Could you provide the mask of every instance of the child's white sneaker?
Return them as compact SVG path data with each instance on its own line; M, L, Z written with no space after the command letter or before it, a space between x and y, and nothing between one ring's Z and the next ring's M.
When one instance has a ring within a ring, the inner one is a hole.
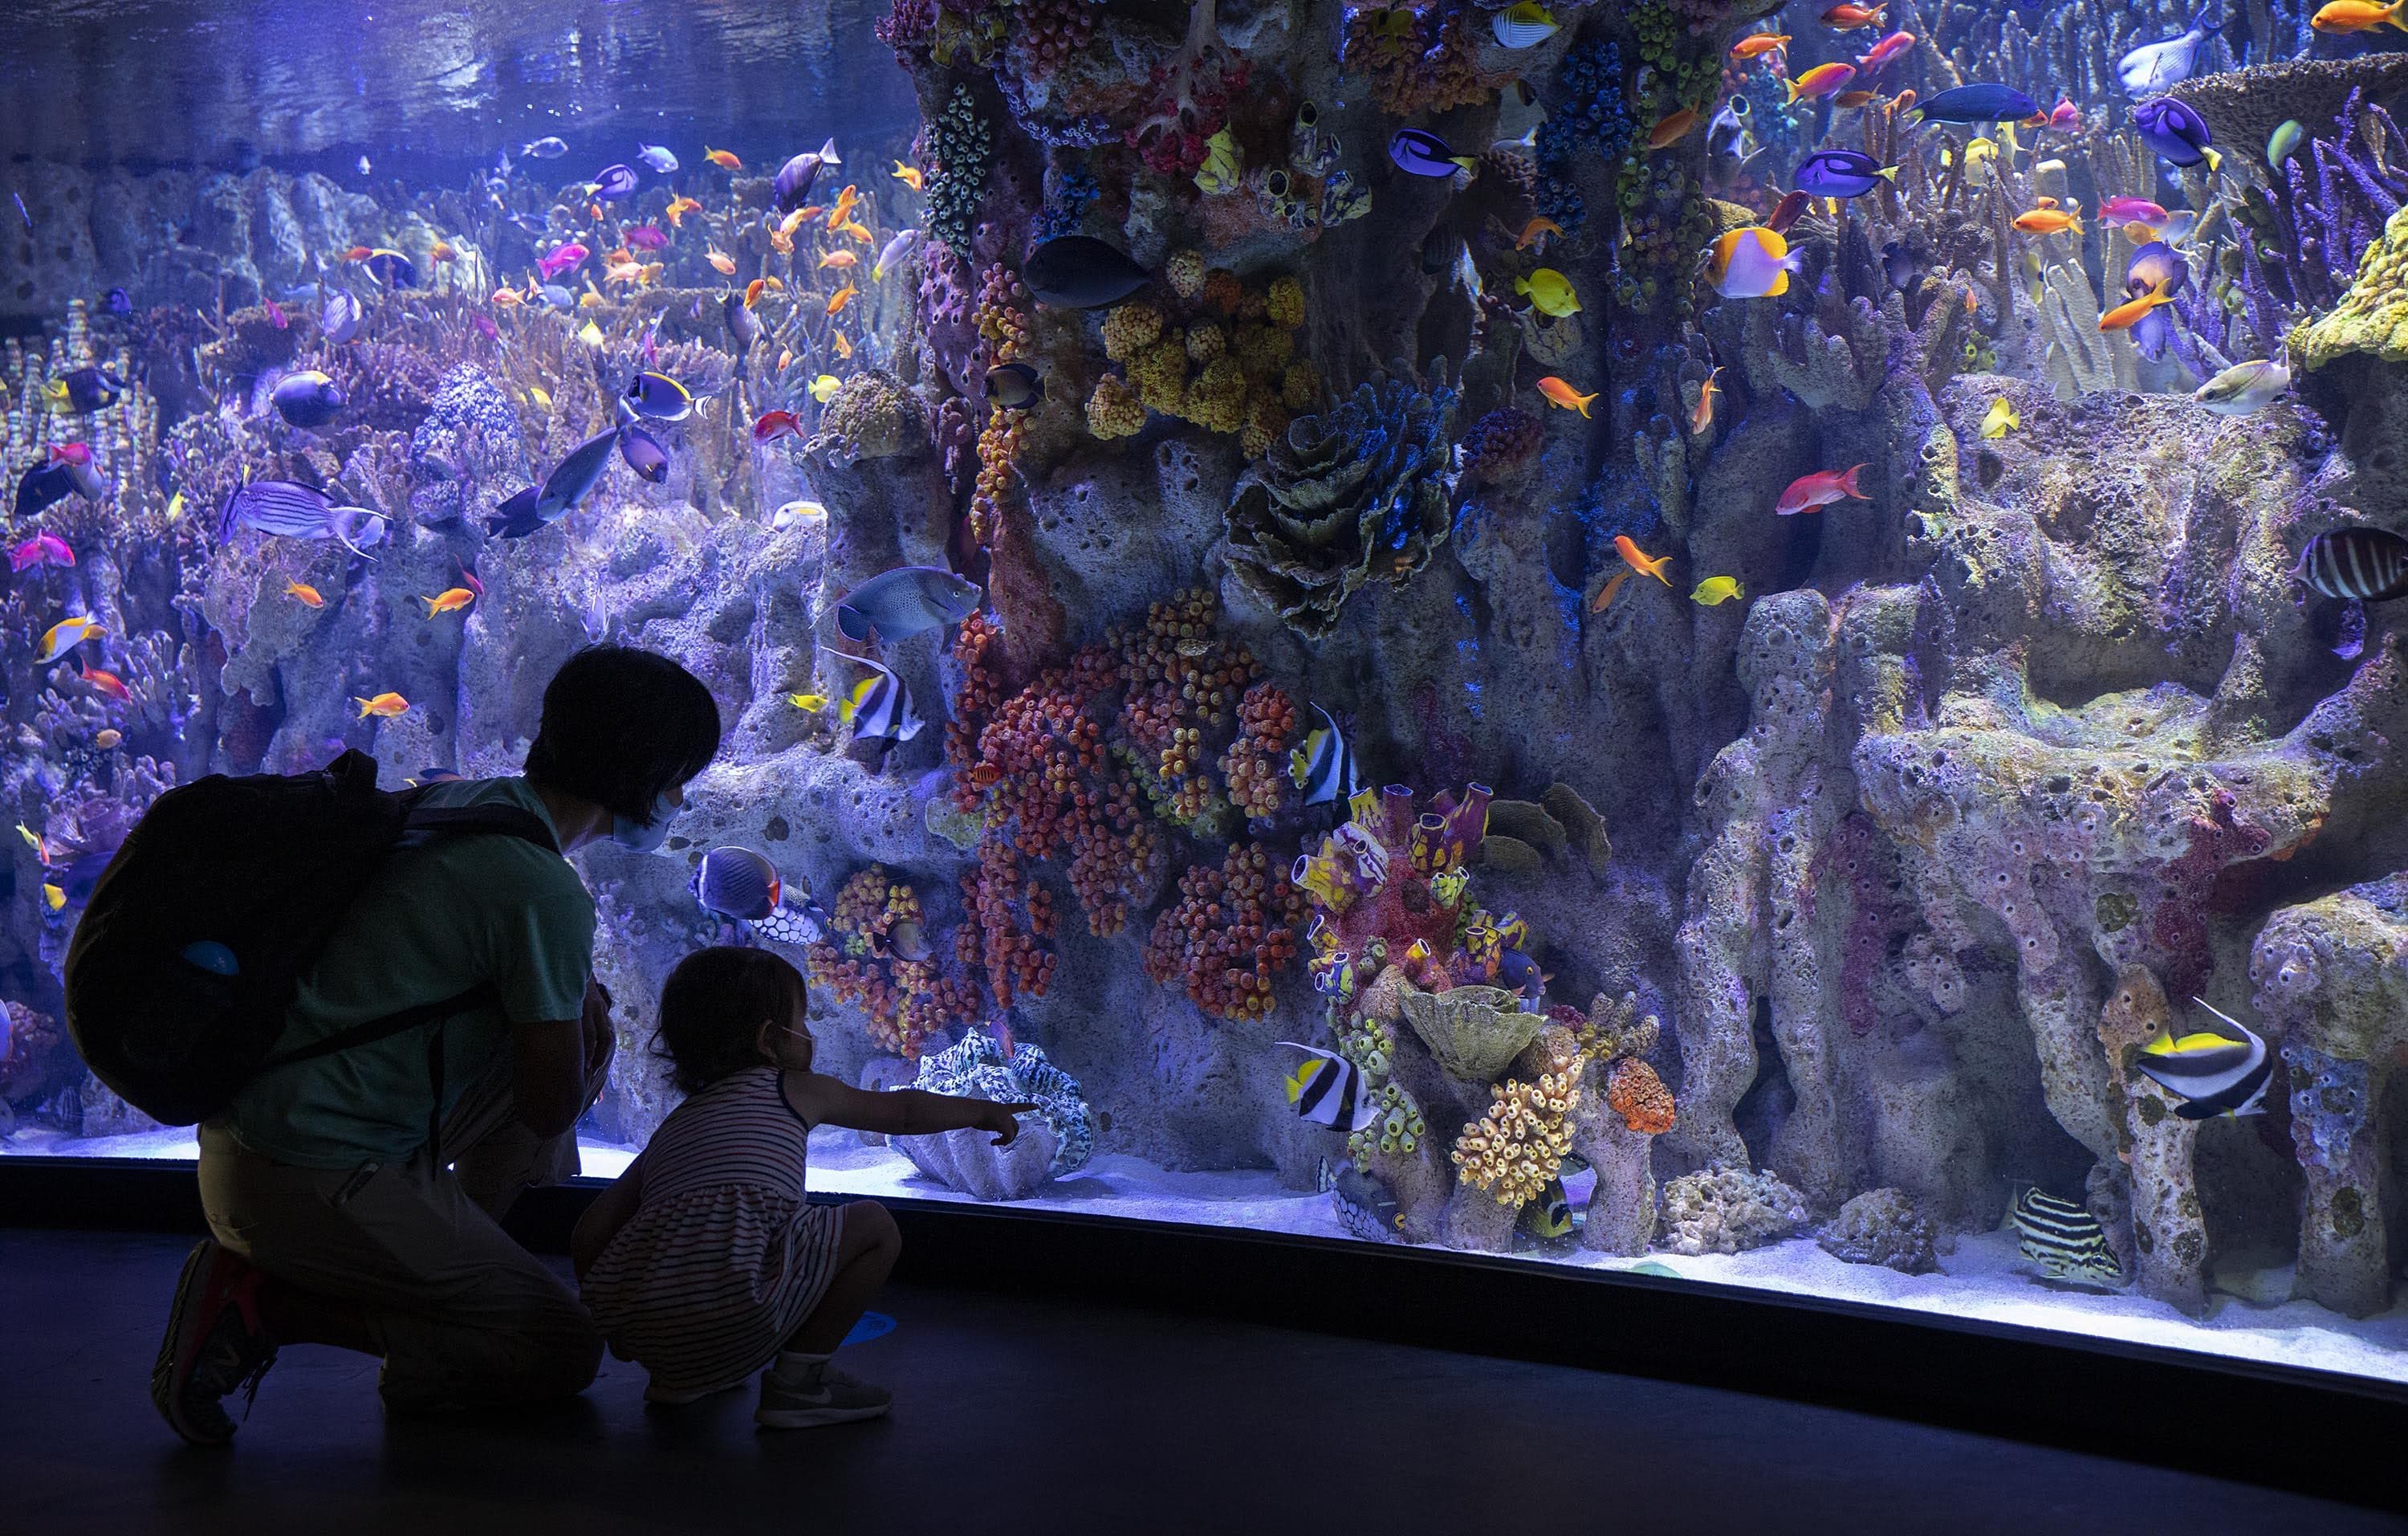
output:
M824 1360L796 1365L783 1357L762 1377L760 1400L755 1414L756 1425L768 1428L802 1428L873 1418L888 1413L893 1396L885 1389L859 1381Z

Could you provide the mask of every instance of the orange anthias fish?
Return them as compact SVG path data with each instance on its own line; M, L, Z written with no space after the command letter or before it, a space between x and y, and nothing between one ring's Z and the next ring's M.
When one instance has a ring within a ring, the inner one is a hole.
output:
M837 229L847 221L859 200L857 187L853 184L847 184L840 192L828 216L827 227L832 230Z
M1883 24L1886 5L1869 7L1851 3L1842 3L1831 7L1821 14L1820 22L1834 30L1846 31Z
M416 599L426 605L425 618L431 619L440 614L465 610L476 600L476 594L464 587L454 587L432 597L422 596Z
M2102 315L2098 323L2099 332L2105 333L2125 330L2135 324L2151 310L2172 301L2172 279L2160 281L2148 292L2111 309Z
M2077 206L2061 208L2054 197L2039 197L2037 207L2016 216L2013 222L2014 227L2027 233L2042 234L2071 233L2080 236L2084 228Z
M81 674L83 682L99 694L121 702L130 702L131 695L127 686L116 674L95 668L86 668Z
M704 157L707 161L722 168L732 172L743 169L743 162L731 151L710 149L707 145Z
M703 206L698 200L684 196L678 196L673 199L664 211L664 216L672 228L681 227L682 218L686 213L699 211Z
M1858 475L1868 465L1859 464L1844 471L1819 471L1799 478L1785 489L1778 499L1774 510L1778 515L1786 516L1813 511L1845 498L1869 499L1858 487Z
M724 276L732 276L738 270L738 265L732 257L713 248L705 254L708 264Z
M1870 75L1913 48L1916 41L1914 35L1901 31L1884 36L1857 60L1859 70Z
M524 297L516 290L505 287L497 290L491 295L490 302L496 307L506 308L515 308L524 303Z
M1583 395L1560 377L1551 375L1540 380L1537 386L1543 396L1552 404L1563 409L1577 410L1584 419L1589 416L1588 404L1598 396L1594 393Z
M1545 235L1551 234L1562 238L1564 232L1558 224L1541 216L1532 218L1526 226L1517 239L1515 250L1526 249Z
M1719 365L1711 370L1708 380L1701 383L1698 399L1690 418L1689 429L1692 436L1701 436L1711 429L1714 415L1714 402L1719 394L1718 380L1720 369Z
M341 259L347 263L360 263L366 261L375 253L372 248L363 245L355 245L345 251Z
M1754 33L1740 38L1729 50L1730 57L1737 61L1745 62L1775 50L1784 50L1787 43L1792 40L1789 36L1773 33Z
M1698 114L1694 108L1683 108L1668 115L1656 123L1649 135L1648 143L1650 150L1661 150L1678 141L1695 127L1698 120Z
M832 316L841 311L857 294L857 289L849 283L833 294L827 301L824 313Z
M924 191L924 177L920 170L897 159L891 173L893 178L903 182L914 192Z
M1848 110L1861 109L1876 98L1877 93L1871 90L1854 90L1842 93L1833 98L1833 105L1839 108Z
M2315 31L2328 35L2348 35L2386 24L2408 31L2408 23L2401 20L2402 4L2398 0L2389 5L2375 5L2367 0L2331 0L2315 12L2310 24Z
M872 243L873 238L869 231L857 221L850 220L835 227L836 231L849 236L865 245Z
M359 720L373 716L385 719L396 718L410 710L409 702L397 692L388 691L367 698L352 696L352 702L360 706Z
M430 248L429 254L431 260L440 263L455 261L457 254L455 248L449 241L438 240Z
M789 213L773 226L790 237L795 234L815 210L809 208L798 208Z
M1627 567L1616 571L1604 582L1596 597L1592 601L1589 609L1592 613L1600 613L1609 607L1632 574L1632 570Z
M764 293L769 289L770 280L765 277L755 279L748 284L743 296L743 304L746 309L756 308Z
M305 606L313 610L322 609L324 600L321 594L311 585L295 581L289 581L284 592Z
M849 251L838 250L824 253L817 264L817 268L823 269L832 266L841 269L850 268L857 264L858 258Z
M1834 62L1818 65L1787 82L1789 103L1803 99L1819 99L1837 93L1856 75L1856 67L1848 64Z
M772 228L769 232L768 237L772 250L779 254L791 255L794 251L794 237L782 228Z
M1672 559L1670 554L1650 557L1628 535L1617 535L1613 541L1614 548L1631 570L1655 577L1669 587L1670 583L1666 572Z
M832 332L830 337L831 344L840 359L850 359L853 354L853 348L847 337L840 332Z

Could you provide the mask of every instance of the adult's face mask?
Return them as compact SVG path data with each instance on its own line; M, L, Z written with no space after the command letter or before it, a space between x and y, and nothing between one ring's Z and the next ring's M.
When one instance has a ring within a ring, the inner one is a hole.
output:
M677 809L665 793L656 797L650 819L640 822L625 816L614 814L611 836L614 842L630 851L646 854L656 851L664 842Z

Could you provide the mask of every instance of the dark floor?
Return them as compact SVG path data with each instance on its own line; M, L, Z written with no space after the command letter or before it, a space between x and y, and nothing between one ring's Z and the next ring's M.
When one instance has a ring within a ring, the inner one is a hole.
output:
M290 1349L267 1379L236 1446L216 1452L182 1448L150 1410L146 1379L184 1240L158 1236L0 1231L0 1535L233 1531L337 1536L616 1531L1109 1532L2064 1532L2145 1529L2338 1536L2408 1529L2408 1522L2310 1498L2087 1456L1693 1386L1119 1309L1072 1311L1008 1299L899 1286L882 1299L897 1330L846 1353L846 1367L897 1392L890 1421L781 1435L755 1434L749 1393L679 1411L645 1410L640 1371L613 1361L582 1400L555 1414L498 1423L386 1422L375 1399L373 1363L326 1349Z

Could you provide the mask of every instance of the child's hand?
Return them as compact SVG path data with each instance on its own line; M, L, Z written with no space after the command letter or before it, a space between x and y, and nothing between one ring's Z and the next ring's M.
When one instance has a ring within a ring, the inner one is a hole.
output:
M1019 1128L1018 1114L1036 1111L1039 1107L1032 1103L1006 1103L989 1102L983 1106L976 1127L996 1133L993 1145L1009 1146L1016 1138Z

